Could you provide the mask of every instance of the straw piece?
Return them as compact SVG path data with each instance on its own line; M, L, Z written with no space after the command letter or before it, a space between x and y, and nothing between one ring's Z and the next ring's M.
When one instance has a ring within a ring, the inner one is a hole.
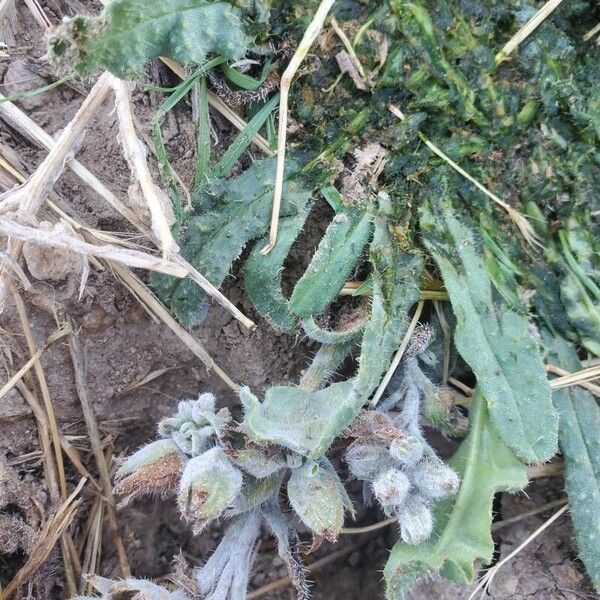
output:
M155 241L154 237L145 225L130 208L126 206L99 180L80 163L73 159L66 163L76 175L103 198L118 212L141 232ZM0 103L0 117L37 143L42 144L46 149L51 150L55 147L56 143L51 137L15 105L10 102ZM191 279L196 283L212 298L219 304L225 308L240 322L247 328L251 330L256 329L256 324L231 303L224 295L179 254L172 257L173 262L185 267ZM0 202L0 212L17 209L18 207L13 200ZM0 100L4 98L0 93Z
M562 2L562 0L548 0L536 13L504 46L500 52L496 54L495 59L496 64L500 63L504 60L541 24Z
M108 527L116 550L123 578L131 575L131 571L123 542L119 533L115 509L115 504L112 492L112 487L108 468L102 448L98 427L92 403L89 397L87 385L83 350L79 338L74 332L76 330L75 323L69 318L70 329L69 346L74 369L76 386L81 405L89 439L96 462L107 506Z
M77 498L87 480L81 479L78 485L71 495L64 501L60 507L46 523L39 534L35 538L33 549L30 553L27 561L5 588L2 597L8 600L15 594L30 580L44 563L58 540L66 531L73 519L82 500Z
M410 341L410 339L414 330L417 325L423 309L424 301L420 300L418 303L413 316L398 350L395 355L390 366L371 401L369 404L369 409L374 409L379 401L399 364Z
M171 202L153 181L148 166L144 147L136 135L132 108L130 91L124 82L112 76L111 83L115 96L115 107L120 130L120 139L127 162L141 189L151 215L153 233L159 239L162 250L163 257L168 258L171 252L180 251L171 234L170 223L165 212L165 205Z
M0 232L12 239L35 242L35 243L78 253L84 256L93 256L113 261L117 261L134 268L140 268L167 274L177 277L184 277L189 273L183 266L140 251L126 249L113 245L99 245L91 244L81 240L74 236L67 233L65 224L58 224L51 230L27 226L5 217L0 217Z

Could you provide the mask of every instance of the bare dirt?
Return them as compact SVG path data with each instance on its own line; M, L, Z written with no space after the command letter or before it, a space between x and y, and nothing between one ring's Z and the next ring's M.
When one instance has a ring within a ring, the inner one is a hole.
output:
M92 272L81 301L75 294L65 299L65 284L36 283L26 309L39 347L57 326L46 302L40 303L39 298L52 299L51 306L59 315L70 315L78 325L85 354L87 381L101 434L112 443L116 457L154 437L157 420L173 411L179 401L209 390L236 412L238 400L216 375L210 373L166 326L152 320L133 296L106 270ZM5 525L0 532L0 584L5 585L26 560L34 533L53 508L43 473L36 423L20 392L13 390L0 401L0 454L7 458L13 490L8 496L0 488L0 523L12 523L14 536ZM243 382L259 393L271 384L295 381L315 349L298 337L275 334L250 308L235 270L223 289L229 299L259 324L254 332L247 331L219 306L212 305L205 323L192 331L220 366L237 382ZM595 597L579 563L569 520L565 515L501 569L488 593L494 599L570 599ZM221 532L216 528L196 538L180 520L172 500L155 499L134 504L118 514L118 524L134 575L160 579L171 571L174 557L180 554L191 564L201 564L215 547ZM330 562L312 572L314 599L329 600L383 598L382 570L388 551L397 538L394 526L366 534L343 536L337 544L324 544L307 562L331 556ZM0 61L1 92L9 94L49 83L56 77L41 58L44 48L41 29L24 3L17 2L17 24L7 57ZM44 350L41 360L61 431L83 454L86 465L95 472L77 393L68 345L64 339ZM124 200L130 177L120 151L112 108L108 102L81 144L77 158ZM129 231L129 227L103 200L69 173L61 177L55 189L63 208L81 223L111 231ZM90 82L80 82L16 103L52 136L71 119L81 102ZM193 133L190 103L183 102L165 119L164 134L175 168L186 183L191 184L193 164ZM497 521L518 515L564 496L561 477L535 479L524 494L499 498ZM28 352L14 308L10 303L1 318L4 366L1 384L28 360ZM17 157L26 175L44 158L44 152L15 130L0 121L0 150L4 158ZM23 588L23 597L66 598L59 551L53 550L30 590ZM498 559L508 554L557 509L502 527L495 536ZM251 583L254 589L285 576L285 569L277 557L272 539L264 536ZM410 597L417 599L467 598L470 592L441 580L423 581ZM105 532L98 575L119 577L119 568L109 535ZM137 115L148 132L149 116L161 97L154 92L135 92ZM53 23L82 4L61 0L41 2ZM72 527L76 543L82 536L93 496L88 490ZM168 86L174 82L165 67L153 64L148 77L155 83ZM374 509L361 515L359 525L374 523L384 517ZM223 140L230 134L226 122L213 114L215 128ZM161 375L127 393L127 388L160 369L168 369ZM288 587L263 595L274 600L294 597ZM80 478L69 465L66 471L71 489ZM41 399L35 379L28 375L24 382ZM317 244L319 224L309 233L308 246Z

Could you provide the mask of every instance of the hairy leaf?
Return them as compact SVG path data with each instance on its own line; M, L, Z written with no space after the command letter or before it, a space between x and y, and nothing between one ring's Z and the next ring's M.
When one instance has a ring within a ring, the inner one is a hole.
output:
M268 236L259 241L246 261L244 267L244 279L246 292L257 311L274 326L284 331L292 331L297 323L297 317L291 312L288 300L284 297L281 285L281 279L284 262L291 247L300 233L308 215L309 204L306 208L296 215L280 219L277 244L266 257L261 254L261 249L267 244Z
M507 306L502 298L494 298L490 278L485 268L480 239L476 230L457 210L450 199L446 183L435 189L420 210L420 219L424 241L440 269L457 321L454 338L457 349L473 370L487 400L491 418L505 441L524 461L533 462L546 460L555 454L557 447L557 414L553 407L550 390L538 345L531 335L527 320Z
M254 162L251 167L233 179L216 181L210 192L200 191L195 199L199 214L189 220L186 233L180 243L184 255L214 286L220 286L230 270L232 264L238 257L248 242L264 234L267 230L271 208L275 167L273 159ZM162 300L169 304L174 313L186 324L196 324L202 317L206 296L199 287L188 279L180 280L163 276L154 276L153 283ZM286 164L282 217L304 214L306 206L310 199L312 189L298 174L300 165L291 158Z
M527 481L525 468L502 440L492 424L482 391L478 389L470 406L470 432L449 463L461 478L460 490L454 498L441 502L436 509L435 531L430 540L415 546L400 542L394 546L384 572L387 586L387 600L400 600L420 577L440 571L446 577L462 585L474 579L473 563L477 560L489 563L493 554L493 542L490 531L492 519L492 505L494 494L500 491L515 491L523 488Z
M554 391L554 403L559 414L559 442L565 465L565 483L569 499L570 511L581 559L596 589L600 591L600 441L598 435L600 428L600 408L595 398L586 390L578 386L574 386ZM582 368L573 346L561 338L547 336L543 337L549 350L549 357L552 362L571 372L576 372Z
M202 64L209 54L218 54L227 59L235 60L243 56L253 41L248 20L252 15L251 11L240 10L238 2L213 2L205 0L170 0L166 3L160 0L112 0L98 18L80 15L64 22L51 33L49 58L62 66L74 67L80 74L89 75L102 66L120 77L127 78L137 75L151 58L166 56L184 64Z
M312 392L301 388L286 386L271 387L267 391L264 401L260 402L247 388L241 388L240 395L244 409L243 431L255 442L281 445L310 458L319 458L326 452L335 438L348 427L362 406L362 401L353 390L353 380L349 380L332 384L324 389Z
M393 354L397 349L408 324L408 312L419 296L418 282L423 268L423 260L421 255L415 252L403 252L390 233L388 220L383 209L375 218L374 236L370 248L370 261L373 267L373 295L370 319L365 328L362 340L361 356L359 360L359 368L356 379L356 391L366 400L380 382L382 376L388 368Z
M290 307L293 312L302 317L309 317L323 312L327 306L338 294L342 288L347 278L356 266L370 233L370 215L366 212L353 211L338 213L334 218L324 235L310 264L305 273L297 283L290 299Z

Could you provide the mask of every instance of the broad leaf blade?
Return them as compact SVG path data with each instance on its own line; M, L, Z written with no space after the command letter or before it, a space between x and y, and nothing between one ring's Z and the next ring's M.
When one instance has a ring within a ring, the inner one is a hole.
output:
M557 416L552 404L551 394L539 348L529 330L528 320L508 307L502 298L494 298L490 278L485 267L480 237L474 226L457 211L444 188L435 190L420 210L420 221L423 232L423 239L440 269L457 321L454 338L456 348L472 369L487 400L491 417L503 438L520 458L528 462L536 462L549 459L557 450Z
M229 60L239 59L251 45L252 39L246 19L250 15L237 8L237 4L226 2L209 2L205 0L112 0L99 17L77 16L54 29L50 39L50 58L56 62L76 69L80 74L89 75L102 66L120 77L128 78L140 72L150 59L160 56L166 56L184 64L202 64L209 54L218 54Z
M479 388L471 404L469 434L448 464L461 476L461 487L456 497L440 503L436 511L436 532L428 542L414 546L399 541L392 550L384 572L387 586L387 600L400 600L420 577L440 571L445 576L460 584L472 581L474 576L473 564L477 559L485 563L491 560L493 552L493 542L490 531L492 519L492 505L494 494L500 491L514 491L522 488L527 480L525 468L499 436L491 422L485 399Z
M348 380L333 384L321 390L313 392L298 387L284 386L271 387L267 390L265 399L262 403L245 388L240 391L244 412L243 430L253 440L258 443L278 444L311 458L319 458L326 452L335 438L348 427L362 406L362 401L352 389L353 380Z

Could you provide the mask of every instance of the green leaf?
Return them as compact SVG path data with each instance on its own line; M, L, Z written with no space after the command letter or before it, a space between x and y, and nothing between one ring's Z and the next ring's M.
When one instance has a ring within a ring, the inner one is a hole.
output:
M600 410L596 399L587 391L578 385L554 391L554 403L559 414L559 443L565 466L565 484L569 499L570 511L581 559L596 590L600 590ZM572 373L582 368L573 346L563 339L558 337L553 338L544 335L545 346L549 349L549 360Z
M327 229L307 270L297 283L290 299L291 310L302 318L320 314L339 293L349 275L356 266L371 231L371 218L368 213L361 211L347 211L336 215Z
M244 265L244 278L246 293L256 310L274 326L283 331L288 332L292 331L297 323L297 317L291 312L288 300L284 297L281 286L283 265L291 247L300 233L308 215L310 205L308 202L306 208L296 215L280 219L277 242L276 246L265 257L260 253L269 240L267 236L258 241Z
M460 490L454 498L441 502L436 509L436 529L430 540L416 546L398 542L392 550L384 571L387 587L387 600L401 600L420 577L440 571L442 575L460 584L471 582L474 577L473 563L477 560L487 563L493 558L493 542L490 531L492 519L492 503L495 494L500 491L515 491L523 488L527 481L526 470L514 454L501 439L492 424L482 391L479 387L470 406L470 429L467 437L449 463L461 478Z
M121 78L130 78L139 73L150 59L160 56L166 56L184 64L202 64L210 53L220 55L229 60L235 60L243 56L253 42L250 19L253 15L251 11L239 9L236 3L201 0L170 0L166 3L161 0L112 0L98 17L79 15L61 24L51 33L49 55L50 59L59 65L76 69L80 74L88 75L100 68L106 68Z
M558 417L553 407L550 390L538 345L531 335L527 320L510 308L502 298L493 296L490 278L485 267L481 239L474 225L458 212L450 199L446 181L444 187L434 189L419 211L424 243L435 260L442 275L457 321L454 338L456 348L472 369L487 400L492 419L503 438L519 457L528 462L547 460L556 453Z
M238 177L228 180L217 180L210 191L199 191L194 199L200 216L189 218L186 232L179 242L185 257L215 286L220 286L229 272L232 264L238 257L248 242L266 233L271 210L275 167L274 158L256 162ZM206 296L199 287L188 279L182 280L161 276L153 276L152 280L158 294L183 323L192 325L199 322L203 316ZM291 158L286 161L284 189L284 200L281 213L283 218L303 213L311 195L312 188L299 175L300 165Z
M356 379L356 388L359 395L366 399L380 383L382 375L387 371L394 353L398 348L408 325L408 312L419 297L419 281L423 266L423 257L418 253L402 251L390 233L388 217L383 210L374 219L375 225L373 239L370 246L370 260L373 270L372 276L373 296L371 306L371 315L363 334L359 367Z
M312 392L301 388L288 386L276 386L268 389L264 401L260 402L247 388L241 388L240 395L244 410L243 430L253 441L263 444L278 444L310 458L319 458L326 452L335 438L348 427L362 406L362 401L353 390L353 380L348 380L332 384L324 389Z

